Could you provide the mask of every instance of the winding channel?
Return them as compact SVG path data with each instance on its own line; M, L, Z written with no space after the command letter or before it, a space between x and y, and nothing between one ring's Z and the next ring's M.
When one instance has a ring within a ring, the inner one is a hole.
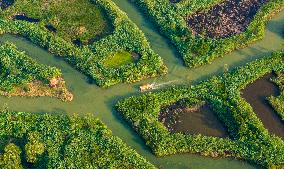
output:
M103 89L89 83L86 77L74 69L61 59L52 55L23 38L10 35L6 35L0 36L0 43L8 41L15 43L19 49L25 51L39 62L48 65L55 66L61 69L64 77L70 90L74 93L74 100L69 103L64 103L59 100L47 97L35 98L28 98L14 97L12 98L0 97L0 106L4 106L11 110L40 113L44 112L70 114L77 113L81 115L88 113L94 114L104 122L113 132L113 134L119 137L130 146L147 159L158 167L169 168L180 168L205 169L220 168L224 169L255 168L259 168L259 166L255 166L242 161L231 159L215 159L189 154L177 155L161 158L155 157L147 147L141 138L118 114L114 109L115 103L120 99L139 94L138 89L140 84L156 82L161 83L173 80L178 84L192 84L204 79L208 78L213 75L221 74L223 69L224 64L228 64L230 68L243 65L250 61L264 56L275 50L279 50L283 47L284 39L284 12L279 13L274 19L269 22L266 28L266 35L264 39L255 43L247 48L236 51L216 60L210 65L203 66L195 69L189 69L183 66L182 59L178 57L174 47L170 44L168 40L161 36L155 28L144 15L127 0L113 0L138 26L143 31L150 42L152 47L164 60L169 69L169 73L165 76L146 80L132 84L120 84L107 89Z

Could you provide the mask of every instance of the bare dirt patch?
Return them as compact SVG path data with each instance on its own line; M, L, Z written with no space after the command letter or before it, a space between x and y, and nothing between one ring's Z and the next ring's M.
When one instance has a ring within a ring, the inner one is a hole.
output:
M256 14L263 4L267 3L269 0L226 0L219 4L214 6L207 11L201 11L194 14L186 17L186 19L188 26L192 30L193 34L197 34L205 36L211 38L226 38L245 31L248 26L251 22Z
M63 101L72 101L73 99L73 95L66 87L65 81L61 78L57 78L55 83L55 80L51 81L50 84L47 85L40 81L36 81L38 80L29 83L24 86L19 87L15 87L13 91L12 92L8 92L0 91L0 95L6 96L9 97L17 96L26 97L40 97L45 96L54 97L59 99Z

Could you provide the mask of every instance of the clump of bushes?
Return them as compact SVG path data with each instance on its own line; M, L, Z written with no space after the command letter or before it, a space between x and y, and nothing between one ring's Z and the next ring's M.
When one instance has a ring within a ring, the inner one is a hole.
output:
M79 70L93 79L100 86L106 87L123 82L131 83L145 78L157 76L167 73L167 70L161 58L155 53L151 49L149 44L141 30L128 18L126 14L119 9L113 2L105 0L98 0L93 2L106 13L114 29L111 34L98 40L91 44L79 47L72 43L65 40L53 32L48 31L45 26L37 23L31 23L24 21L0 19L0 33L3 34L7 33L12 34L16 34L25 37L34 43L46 49L51 53L62 57ZM104 59L108 57L111 54L123 50L139 54L141 57L138 61L116 67L108 67L104 65Z
M60 70L54 67L44 65L38 63L24 52L19 51L15 45L11 43L5 43L0 46L0 55L1 53L0 62L0 95L9 96L28 96L32 97L39 96L46 96L55 97L60 99L64 101L70 101L73 99L73 95L69 92L67 88L64 80L61 76L63 75Z
M177 3L173 3L169 0L137 0L132 2L137 4L152 20L158 27L163 34L170 39L170 40L176 47L183 58L186 66L191 67L197 67L206 64L211 63L215 58L223 56L227 53L239 48L242 48L250 44L255 41L264 38L264 32L265 24L271 17L271 16L282 9L284 4L283 0L270 0L261 7L252 20L244 32L225 38L210 38L203 35L195 35L188 26L186 21L186 17L195 13L198 11L205 11L215 5L220 4L223 0L193 0L184 0Z
M98 5L94 3L90 0L84 0L62 1L52 0L48 1L42 0L35 1L29 0L20 0L22 1L17 1L1 13L3 19L17 19L14 15L33 19L37 21L41 25L47 25L52 26L56 30L56 34L61 37L65 39L66 41L71 42L77 39L81 41L84 44L88 44L90 40L99 36L101 37L111 33L112 29L111 23L109 23L108 19Z
M259 164L266 167L278 167L280 168L284 166L284 140L274 135L271 135L261 122L253 111L252 107L241 97L240 91L247 85L268 73L275 71L284 71L284 52L277 52L269 56L252 62L231 72L227 72L222 76L215 76L195 86L177 86L157 92L144 94L140 96L135 96L122 100L117 103L117 109L122 115L144 139L147 144L157 156L163 156L180 153L198 153L205 156L218 157L233 157L238 159L242 159ZM188 135L180 133L171 134L159 119L160 108L165 105L169 105L182 99L186 99L188 103L197 100L204 100L210 104L217 116L227 129L229 134L229 138L221 138L198 135Z
M272 96L268 98L268 99L270 103L279 115L284 122L284 73L282 72L277 72L277 78L273 80L279 87L280 89L280 95L275 97L276 96Z
M22 86L26 84L35 80L39 80L48 85L52 78L56 78L62 76L61 72L59 69L41 64L38 63L23 52L18 51L17 47L11 43L6 43L0 46L1 57L0 58L0 90L9 92L13 90L15 86Z
M99 120L91 116L83 117L73 116L41 114L35 114L23 112L10 112L5 110L0 113L0 139L1 143L0 150L0 168L11 168L15 169L26 168L156 168L130 148L117 137L111 135L111 131Z

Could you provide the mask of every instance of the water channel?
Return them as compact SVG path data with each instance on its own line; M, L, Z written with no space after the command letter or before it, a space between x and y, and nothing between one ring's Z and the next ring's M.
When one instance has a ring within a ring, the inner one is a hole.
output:
M88 113L94 114L104 122L113 132L113 134L121 138L122 140L152 163L163 168L175 168L210 169L214 168L231 169L237 169L241 168L245 169L256 168L260 168L247 162L231 159L216 159L204 157L197 155L188 154L176 155L162 158L158 158L154 156L141 138L120 116L114 109L115 103L120 99L139 94L138 88L141 84L154 82L161 83L174 80L176 84L193 84L217 74L221 74L225 63L230 69L244 64L250 61L267 55L273 51L283 49L284 37L284 12L278 14L268 24L266 28L266 35L264 39L255 43L247 48L236 51L216 60L212 64L193 69L189 69L184 66L182 60L167 39L160 35L155 27L150 23L148 18L145 16L127 0L114 0L114 1L138 26L143 31L150 42L153 49L163 58L165 63L169 69L169 73L165 76L146 80L132 84L120 84L107 89L100 88L93 84L88 83L87 77L74 69L61 59L52 55L23 38L10 35L4 35L0 37L0 42L4 42L9 41L15 43L18 48L25 51L39 62L48 65L55 66L61 69L68 86L75 96L73 102L65 103L55 99L46 97L36 98L28 98L14 97L12 98L0 97L0 106L4 106L11 110L40 113L44 112L49 113L55 113L72 114L77 113L81 115Z

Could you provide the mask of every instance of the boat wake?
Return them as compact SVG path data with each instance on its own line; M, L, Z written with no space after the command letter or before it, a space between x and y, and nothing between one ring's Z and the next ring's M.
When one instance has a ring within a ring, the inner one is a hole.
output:
M177 81L178 80L174 80L170 81L162 83L156 83L156 82L149 84L145 84L141 86L140 87L140 92L146 92L146 91L158 89L166 85L172 84L172 83Z

